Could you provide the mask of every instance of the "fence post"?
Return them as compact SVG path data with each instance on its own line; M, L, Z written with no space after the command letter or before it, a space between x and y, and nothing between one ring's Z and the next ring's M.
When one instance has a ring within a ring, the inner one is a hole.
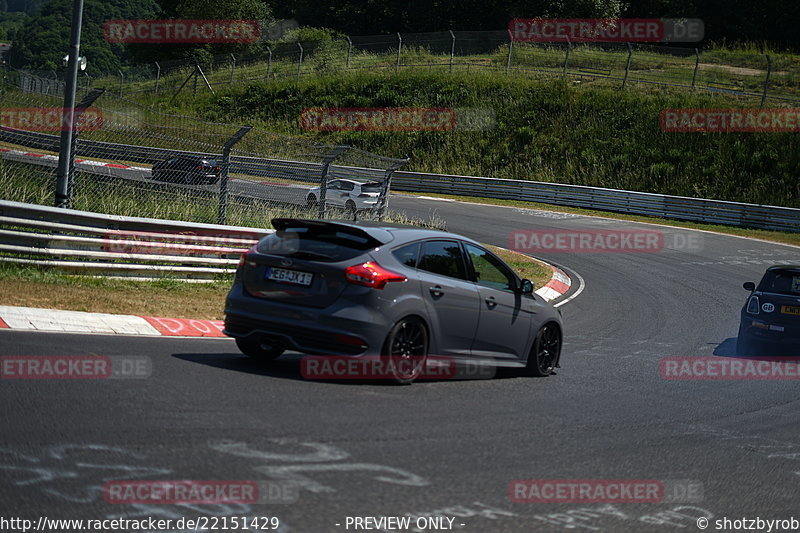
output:
M335 147L329 155L324 158L322 171L320 177L320 197L318 201L318 216L321 220L326 218L326 204L327 178L330 164L350 147L340 145Z
M770 55L765 55L767 60L768 66L767 72L764 84L763 92L760 107L764 107L766 100L768 92L770 77L772 69L772 61Z
M565 54L565 58L564 62L562 75L565 80L567 76L569 62L569 58L571 51L571 41L567 35L567 46Z
M694 70L693 74L692 85L692 91L694 91L696 87L696 82L699 69L700 57L700 53L698 49L699 48L695 48L696 61Z
M124 79L124 73L120 70L118 70L118 71L120 78L120 86L119 95L121 96L123 95Z
M396 64L396 72L399 70L401 58L402 40L401 34L397 31L398 43L397 55Z
M455 39L456 39L453 31L449 29L449 32L451 36L452 42L451 46L450 63L450 73L454 72L453 71L454 58L455 44Z
M105 91L105 89L93 89L74 109L73 121L70 126L72 133L70 145L70 153L67 161L66 178L66 198L61 198L62 202L56 207L72 208L72 203L74 188L75 160L77 149L77 143L79 132L77 127L80 117L88 107L92 105L96 99L100 97Z
M514 40L513 39L513 35L511 32L511 30L507 30L509 37L509 47L507 61L506 69L506 73L508 76L510 69L512 57L513 45Z
M89 72L84 71L84 73L86 77L86 93L88 96L91 86L91 78L88 73Z
M252 126L245 126L241 128L224 144L222 158L219 195L218 204L218 224L226 224L227 218L228 190L229 171L231 158L231 149L237 143L252 129Z
M629 75L632 55L632 47L630 43L626 43L628 48L628 54L626 66L625 73L622 85L622 88L625 88L626 86Z
M298 40L297 45L299 49L299 57L298 62L297 77L299 78L301 74L301 67L303 59L303 55L304 51L302 46L300 42Z
M230 52L230 56L232 60L232 64L230 80L229 84L232 85L234 81L235 77L236 62L236 58L234 54Z
M271 74L272 58L272 52L271 47L267 46L268 56L267 70L266 77L266 81L270 81L269 80Z
M154 91L157 95L159 88L160 76L161 72L161 68L159 63L155 61L155 65L157 69L157 74L155 84L155 91Z
M351 57L352 43L350 36L346 36L347 41L348 43L348 47L346 59L346 69L349 69Z
M390 188L391 177L396 170L402 166L408 163L409 159L408 155L404 160L398 162L386 169L379 197L378 203L373 211L373 220L376 218L381 221L384 215L388 200L388 195Z

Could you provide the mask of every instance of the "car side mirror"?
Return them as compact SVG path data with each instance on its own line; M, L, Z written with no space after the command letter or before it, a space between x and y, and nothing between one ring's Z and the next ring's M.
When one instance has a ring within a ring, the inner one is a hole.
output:
M743 284L743 288L751 292L753 292L756 288L756 286L754 282L746 282Z
M534 283L531 281L527 279L523 279L521 282L520 287L520 292L523 294L529 294L533 293L534 289Z

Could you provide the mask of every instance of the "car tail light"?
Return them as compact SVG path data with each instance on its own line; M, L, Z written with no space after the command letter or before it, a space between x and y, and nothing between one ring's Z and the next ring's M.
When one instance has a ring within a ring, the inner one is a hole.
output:
M760 314L760 304L758 296L750 296L746 310L748 314L752 314L756 315Z
M368 261L364 263L347 267L344 272L346 279L351 283L378 289L383 289L387 282L404 282L408 279L403 275L385 269L376 263Z
M256 250L257 245L253 245L253 246L240 256L239 262L238 263L238 267L242 267L245 263L249 254L255 252Z

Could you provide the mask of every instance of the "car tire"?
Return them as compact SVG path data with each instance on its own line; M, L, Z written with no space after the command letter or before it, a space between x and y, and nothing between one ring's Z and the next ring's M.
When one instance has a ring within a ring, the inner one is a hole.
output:
M315 195L311 194L309 194L307 198L307 208L309 209L313 209L317 207L317 199Z
M754 341L746 334L740 324L739 330L737 335L736 352L737 356L752 356L756 355L756 349Z
M524 373L528 376L537 377L545 377L551 375L554 371L559 359L561 350L561 333L558 327L555 323L548 323L543 326L538 331L528 358Z
M391 365L392 377L396 383L405 385L410 384L420 376L427 361L429 342L428 330L423 320L417 317L406 317L395 324L390 331L384 344L382 353Z
M235 341L237 346L241 352L249 357L262 361L267 362L275 360L285 351L282 347L266 345L251 339L243 338L236 338Z

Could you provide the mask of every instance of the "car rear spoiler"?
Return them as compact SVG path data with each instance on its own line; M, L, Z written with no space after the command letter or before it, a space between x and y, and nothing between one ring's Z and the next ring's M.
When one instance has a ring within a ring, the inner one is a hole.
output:
M363 239L368 239L367 243L369 247L376 247L388 243L394 239L393 235L384 228L377 226L362 226L355 223L337 222L322 220L305 219L283 218L275 218L271 220L273 228L279 231L283 231L293 228L308 228L309 231L322 230L332 230L359 237Z

